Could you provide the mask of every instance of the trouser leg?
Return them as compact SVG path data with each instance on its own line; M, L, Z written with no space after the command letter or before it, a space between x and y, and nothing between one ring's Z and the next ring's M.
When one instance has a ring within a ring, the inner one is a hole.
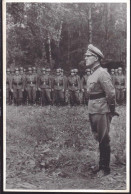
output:
M6 92L6 102L8 105L10 100L9 97L10 97L9 93L9 89L7 87Z
M75 102L78 106L80 104L80 100L79 93L78 91L75 91L74 95L75 99Z
M30 87L28 87L27 92L28 98L28 102L31 106L32 100L32 88Z
M52 92L48 89L46 89L45 92L46 97L47 101L48 104L52 104L51 93Z
M18 105L21 105L22 103L23 97L23 93L22 89L18 89Z
M105 173L110 173L110 145L109 130L110 126L111 118L110 114L106 113L108 114L97 114L89 115L92 131L96 140L99 142L99 149L100 153L99 164L99 170L104 170Z
M32 99L34 105L36 102L36 87L33 87L32 90Z
M59 99L59 103L60 105L64 105L64 92L60 90L58 91Z

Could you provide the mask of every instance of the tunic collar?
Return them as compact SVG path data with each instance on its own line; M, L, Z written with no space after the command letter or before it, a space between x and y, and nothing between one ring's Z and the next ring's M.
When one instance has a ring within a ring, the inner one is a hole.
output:
M97 70L100 66L100 64L97 64L95 67L91 68L92 73Z

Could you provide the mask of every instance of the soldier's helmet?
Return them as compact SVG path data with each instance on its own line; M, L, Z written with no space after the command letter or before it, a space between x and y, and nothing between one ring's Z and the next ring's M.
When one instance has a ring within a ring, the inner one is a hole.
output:
M122 68L120 67L119 66L118 71L122 71Z
M92 71L88 68L84 71L86 72L90 72Z
M19 68L15 68L15 72L19 71Z
M47 67L46 72L50 72L51 70L52 69L48 68Z
M10 68L8 68L7 67L6 72L10 72Z
M22 67L18 68L21 70L19 71L24 71L24 68Z
M73 73L75 72L74 69L71 69L70 72Z
M47 70L44 68L41 69L42 72Z
M59 67L57 70L56 68L56 73L60 73L61 71L61 69Z
M114 69L111 69L111 72L114 72Z
M28 71L32 71L32 68L30 67L28 67Z
M36 67L32 67L33 72L34 72L38 71L36 69Z

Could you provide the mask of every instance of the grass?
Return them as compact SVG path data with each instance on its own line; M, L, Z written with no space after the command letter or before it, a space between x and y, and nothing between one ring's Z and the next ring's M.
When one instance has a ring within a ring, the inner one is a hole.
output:
M74 177L79 175L86 176L90 175L90 167L98 162L98 143L94 139L91 131L90 126L87 107L82 106L76 107L71 108L67 106L65 107L54 107L56 106L39 107L23 106L19 107L11 106L7 106L7 127L6 131L7 153L7 179L13 177L17 176L21 176L24 174L32 174L37 173L42 170L46 171L48 175L53 173L60 174L64 177ZM111 165L117 164L121 164L125 165L126 161L126 121L125 117L126 113L125 107L116 107L121 117L114 117L111 124L110 136L111 138L111 148L112 152L111 157Z

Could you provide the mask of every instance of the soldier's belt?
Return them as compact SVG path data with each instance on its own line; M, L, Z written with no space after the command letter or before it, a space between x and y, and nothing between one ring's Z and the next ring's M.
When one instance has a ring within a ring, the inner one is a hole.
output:
M13 83L13 85L22 85L22 83Z
M74 83L71 84L70 82L69 86L73 86L77 87L79 85Z
M36 82L27 82L27 84L36 84Z
M89 99L92 100L101 98L106 97L105 93L100 93L96 94L90 94L90 95Z

